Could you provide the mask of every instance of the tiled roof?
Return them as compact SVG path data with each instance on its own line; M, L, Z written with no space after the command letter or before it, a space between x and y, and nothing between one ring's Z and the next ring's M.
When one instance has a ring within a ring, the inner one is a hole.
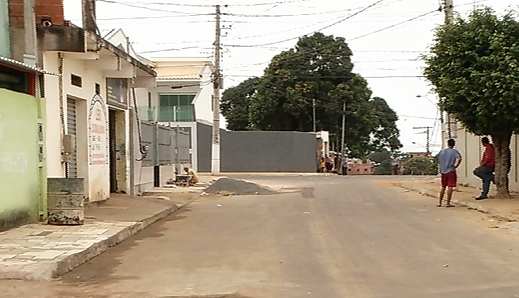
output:
M158 80L179 79L201 79L201 75L203 70L205 66L201 65L199 66L168 66L160 67L156 68L157 76Z

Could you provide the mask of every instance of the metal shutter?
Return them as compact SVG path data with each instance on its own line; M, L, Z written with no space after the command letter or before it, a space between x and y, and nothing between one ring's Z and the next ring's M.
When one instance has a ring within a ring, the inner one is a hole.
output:
M76 135L76 120L77 116L76 111L76 100L68 98L67 101L67 134L72 135ZM70 155L70 160L68 164L68 178L77 178L77 149Z

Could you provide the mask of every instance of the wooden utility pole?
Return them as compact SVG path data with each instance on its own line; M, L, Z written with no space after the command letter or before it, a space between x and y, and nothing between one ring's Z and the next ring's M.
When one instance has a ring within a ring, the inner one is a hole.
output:
M218 175L220 172L220 133L219 129L220 117L220 95L221 81L220 58L220 39L221 35L220 18L221 14L220 9L220 5L216 5L216 24L215 49L215 70L213 76L213 93L214 97L213 104L213 123L212 146L212 156L211 171L212 175Z

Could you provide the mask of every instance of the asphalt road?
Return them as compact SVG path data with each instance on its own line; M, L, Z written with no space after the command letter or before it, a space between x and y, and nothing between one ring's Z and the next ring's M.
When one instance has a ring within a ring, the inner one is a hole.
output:
M222 295L209 297L288 298L314 297L325 298L489 298L519 298L519 237L489 227L496 224L485 215L463 208L437 208L433 199L391 187L389 183L370 177L306 176L283 177L249 176L245 179L289 188L304 187L303 191L270 196L203 197L176 214L160 222L52 283L39 283L16 281L0 281L4 297L56 297L130 298L203 297L207 295Z

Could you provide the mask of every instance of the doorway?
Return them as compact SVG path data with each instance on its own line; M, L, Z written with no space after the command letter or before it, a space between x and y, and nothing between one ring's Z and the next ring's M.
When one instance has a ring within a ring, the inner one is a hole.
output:
M127 158L126 153L125 112L113 109L109 109L109 150L110 158L109 162L110 164L109 168L110 176L110 193L126 193L127 189L127 169L126 160Z
M111 109L109 111L109 151L110 159L109 163L110 181L110 192L113 193L117 192L118 189L117 184L117 145L116 138L117 134L116 125L116 111Z

